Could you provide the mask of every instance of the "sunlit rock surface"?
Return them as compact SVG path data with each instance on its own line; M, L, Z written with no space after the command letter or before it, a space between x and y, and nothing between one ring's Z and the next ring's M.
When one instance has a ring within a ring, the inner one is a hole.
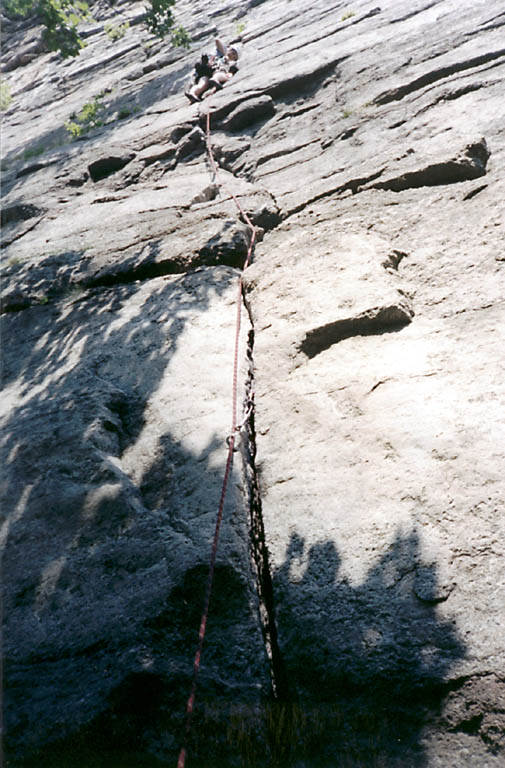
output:
M303 3L296 0L251 0L228 4L177 1L177 19L194 38L189 52L148 38L140 23L143 3L118 4L131 28L114 44L103 29L114 10L100 6L80 57L64 61L42 50L39 28L3 23L2 76L13 97L2 124L2 463L3 709L8 766L150 766L175 764L180 746L231 422L232 371L238 280L250 237L233 195L256 226L258 244L244 280L238 399L247 417L227 496L188 761L197 766L499 766L503 760L505 722L504 385L505 14L499 1L408 0ZM216 37L241 40L240 72L219 94L192 107L183 95L196 59ZM102 124L73 142L63 124L99 95ZM219 175L214 174L206 152L206 111Z

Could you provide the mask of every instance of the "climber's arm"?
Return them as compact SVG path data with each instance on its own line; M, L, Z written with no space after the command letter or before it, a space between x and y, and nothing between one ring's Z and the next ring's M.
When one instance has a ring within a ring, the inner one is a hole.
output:
M217 38L216 37L215 42L216 48L223 57L226 53L226 46Z

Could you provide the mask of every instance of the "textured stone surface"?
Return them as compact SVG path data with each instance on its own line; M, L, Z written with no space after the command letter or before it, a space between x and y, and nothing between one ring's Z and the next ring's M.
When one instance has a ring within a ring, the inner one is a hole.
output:
M9 723L14 735L28 743L65 736L71 727L87 722L126 680L139 687L144 676L154 686L161 680L177 691L191 670L191 648L195 641L226 452L224 441L230 418L228 362L232 351L236 273L228 267L219 267L185 276L161 278L86 294L8 315L4 329L5 338L3 411L4 497L13 510L2 530L4 574L7 578L3 648L10 703ZM225 510L227 525L221 540L214 618L203 677L214 690L239 675L243 676L242 692L253 696L264 674L263 648L257 622L248 553L247 513L236 489L240 474L233 479ZM36 673L27 697L27 659ZM35 706L38 724L36 736L30 724ZM227 674L218 659L236 670Z
M248 232L233 203L234 194L259 229L254 261L244 275L245 303L254 332L245 361L247 321L241 337L240 397L256 404L241 445L247 471L241 475L237 453L224 523L191 751L195 765L281 765L496 766L503 762L505 678L504 617L504 312L505 15L498 1L389 0L385 3L255 0L227 5L177 0L178 17L196 41L189 52L158 43L143 46L139 3L121 5L133 25L114 46L102 29L111 9L100 9L80 58L63 62L42 50L39 30L5 24L2 64L13 98L2 127L3 364L2 427L2 560L6 745L10 765L173 765L180 738L230 422L231 366L238 270L247 252ZM195 59L218 33L224 40L243 35L239 75L209 101L191 107L182 94ZM101 92L105 125L70 143L63 123ZM221 169L217 180L205 156L206 111L210 103L213 151ZM272 701L270 672L283 703Z

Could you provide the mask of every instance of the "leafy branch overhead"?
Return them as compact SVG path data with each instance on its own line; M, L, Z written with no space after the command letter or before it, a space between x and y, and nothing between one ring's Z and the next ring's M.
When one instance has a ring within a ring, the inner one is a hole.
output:
M159 37L164 37L170 30L174 23L174 18L172 9L175 5L176 0L150 0L150 7L146 9L146 14L145 23L149 31Z
M24 18L31 17L40 22L44 28L43 38L49 50L60 52L63 58L77 56L85 45L77 26L86 21L92 21L92 11L85 0L4 0L4 13L11 18ZM147 31L162 39L173 27L175 20L173 12L176 0L148 0L144 22ZM172 44L187 47L190 39L183 27L178 27L172 35ZM110 35L112 39L120 39L121 34ZM124 24L120 29L123 35L127 28Z

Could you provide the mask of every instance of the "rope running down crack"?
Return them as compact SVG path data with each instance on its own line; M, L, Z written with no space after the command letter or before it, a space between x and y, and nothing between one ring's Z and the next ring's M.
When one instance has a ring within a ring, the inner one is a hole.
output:
M220 184L233 200L236 205L240 215L250 229L251 237L246 258L239 277L236 305L236 314L232 390L232 417L231 432L227 440L228 450L227 458L218 508L210 558L204 605L201 618L197 648L194 659L192 685L186 708L186 722L184 742L179 754L177 768L184 768L187 754L187 746L190 736L193 717L197 685L209 611L222 518L228 483L232 467L236 435L243 425L237 425L238 366L242 308L243 286L242 274L250 263L256 239L256 228L233 192L224 185ZM210 116L211 105L209 101L206 117L206 143L207 153L214 177L219 184L219 178L218 167L213 154L211 145Z

